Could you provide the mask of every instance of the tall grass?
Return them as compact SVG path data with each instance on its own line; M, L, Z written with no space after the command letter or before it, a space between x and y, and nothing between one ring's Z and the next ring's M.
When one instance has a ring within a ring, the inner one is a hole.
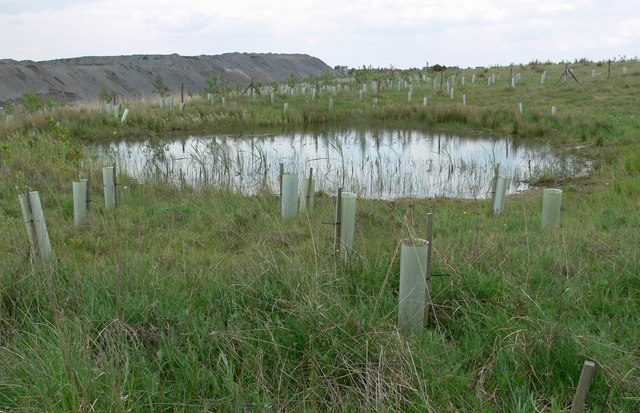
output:
M578 125L602 134L602 144L587 136L595 162L591 176L559 184L564 191L561 227L553 232L540 230L541 194L536 190L510 197L503 217L489 216L487 201L446 199L359 201L353 259L333 267L333 198L318 195L313 214L281 223L277 197L268 193L247 197L225 190L179 188L164 181L143 184L120 174L120 204L114 211L101 208L99 179L94 178L90 221L74 229L71 181L89 167L97 178L100 165L80 156L77 147L104 134L149 133L148 123L168 119L157 131L167 131L184 121L184 129L234 124L233 117L245 116L240 102L232 113L202 107L203 114L166 114L153 107L123 127L95 113L55 112L55 124L43 116L4 127L0 169L0 291L0 407L8 411L522 411L568 411L584 359L594 360L598 367L587 397L588 411L600 411L608 392L607 411L635 411L639 402L640 266L637 207L640 194L635 120L625 117L629 110L615 105L595 118L579 107L561 109L557 120L544 110L524 112L521 127L544 126L543 139L584 145ZM426 330L413 338L396 329L399 239L422 233L426 212L433 212L435 225L431 315ZM493 106L414 108L396 103L387 108L408 113L397 118L420 122L421 112L437 126L512 128L522 118L497 97ZM40 191L56 259L45 264L30 256L17 202L18 192L31 189ZM357 107L364 115L345 115L342 122L378 119L388 90L383 90L378 110ZM235 159L218 150L218 166L210 173L221 173ZM302 115L290 104L292 120ZM210 116L226 120L198 123ZM88 131L95 121L100 132ZM539 107L547 106L540 92Z

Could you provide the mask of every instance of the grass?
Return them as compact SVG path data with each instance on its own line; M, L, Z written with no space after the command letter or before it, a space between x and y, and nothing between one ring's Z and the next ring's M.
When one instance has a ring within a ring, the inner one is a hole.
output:
M639 403L640 280L639 233L640 163L633 100L639 77L589 79L592 65L574 69L581 83L539 87L539 67L528 68L516 89L468 85L469 107L447 102L449 96L429 96L429 108L407 105L406 91L385 90L376 109L358 101L357 93L335 101L334 112L313 109L314 102L291 102L287 116L270 104L228 112L207 106L189 105L187 114L171 114L149 107L133 112L125 127L89 109L63 110L52 114L27 116L3 126L0 171L0 300L0 409L10 412L57 411L407 411L568 412L584 359L596 361L597 368L587 397L588 411L599 412L609 392L605 411L635 411ZM99 166L82 157L84 144L113 136L142 136L178 131L317 125L406 124L427 128L511 134L516 122L520 138L573 147L582 145L595 162L591 176L559 183L564 192L560 229L540 230L541 191L537 189L508 198L503 217L488 215L489 200L423 199L391 201L359 200L354 255L347 263L333 261L333 198L318 193L314 214L281 223L278 198L269 192L247 197L224 190L177 188L164 182L142 184L120 174L120 207L103 210L98 178L92 184L94 202L88 223L74 229L71 181L88 165L99 178ZM426 330L411 337L396 329L400 239L423 232L427 212L434 212L433 304ZM27 187L40 192L55 256L50 263L30 257L16 196ZM547 67L550 83L563 67ZM525 115L517 115L517 101L525 101ZM559 107L558 119L550 118L551 103ZM595 108L583 105L587 93Z

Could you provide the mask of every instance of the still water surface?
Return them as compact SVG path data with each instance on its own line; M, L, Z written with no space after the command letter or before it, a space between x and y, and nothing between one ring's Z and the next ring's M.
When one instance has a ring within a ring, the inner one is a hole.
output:
M527 146L508 139L495 139L471 138L406 130L348 130L338 132L316 133L300 133L247 136L230 135L190 137L177 140L158 140L143 142L116 142L98 147L98 155L103 158L116 158L120 168L133 178L145 181L165 180L178 185L226 187L245 194L253 194L263 190L278 191L280 163L284 165L284 172L308 176L312 167L317 189L334 195L339 187L365 198L392 199L407 197L436 197L484 198L488 196L496 164L500 165L500 175L510 178L508 192L513 193L528 188L527 182L552 174L559 178L583 174L588 166L570 156L557 153L548 146Z

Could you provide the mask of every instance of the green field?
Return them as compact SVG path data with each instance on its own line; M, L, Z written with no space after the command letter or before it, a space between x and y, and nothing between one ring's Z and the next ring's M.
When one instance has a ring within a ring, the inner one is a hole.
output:
M183 113L141 102L121 102L132 111L125 123L90 106L55 108L45 112L17 113L12 121L0 120L0 389L0 411L12 412L405 411L569 412L584 360L593 360L597 367L586 399L588 412L631 412L640 410L640 68L639 62L614 62L610 78L607 63L580 62L570 66L579 81L557 82L566 66L536 63L519 66L444 71L443 80L456 75L454 100L443 86L421 82L422 73L361 71L357 80L381 81L377 95L369 87L360 101L357 81L333 95L328 82L318 96L277 93L273 105L268 97L228 96L225 107L197 98L189 99ZM504 216L490 214L490 199L456 199L358 200L354 254L345 262L334 259L335 194L319 193L314 212L282 223L278 194L244 197L229 191L176 187L165 182L141 183L120 172L117 209L103 209L100 164L85 151L92 144L113 139L156 139L190 133L199 134L277 132L330 127L383 127L513 138L525 142L546 143L593 162L589 176L559 181L553 175L541 177L532 190L508 197ZM422 235L429 212L434 218L432 304L424 331L412 336L397 328L400 239ZM55 257L45 262L30 253L17 195L35 190L40 193ZM74 228L71 183L89 169L93 175L90 218L82 227ZM563 189L561 227L549 231L539 228L543 187ZM406 84L398 79L412 80L413 100L409 104ZM521 78L514 88L507 85L510 71ZM487 79L495 74L500 79L489 87ZM440 80L440 73L425 73Z

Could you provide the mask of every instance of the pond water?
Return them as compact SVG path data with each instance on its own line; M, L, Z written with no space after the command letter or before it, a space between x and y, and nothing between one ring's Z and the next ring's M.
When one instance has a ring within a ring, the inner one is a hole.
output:
M508 139L488 139L425 133L411 130L348 130L339 132L274 134L250 136L227 135L190 137L174 140L155 140L142 142L115 142L97 147L99 158L117 160L120 169L133 178L145 181L163 180L179 185L226 187L245 194L253 194L265 190L278 192L280 166L282 162L285 173L298 173L300 177L308 176L312 167L317 190L335 194L339 187L365 198L390 199L409 197L433 197L486 198L491 190L495 167L499 163L500 175L509 178L508 192L512 193L529 188L527 182L546 176L561 178L583 174L587 169L585 163L567 155L560 154L547 146L527 146Z

